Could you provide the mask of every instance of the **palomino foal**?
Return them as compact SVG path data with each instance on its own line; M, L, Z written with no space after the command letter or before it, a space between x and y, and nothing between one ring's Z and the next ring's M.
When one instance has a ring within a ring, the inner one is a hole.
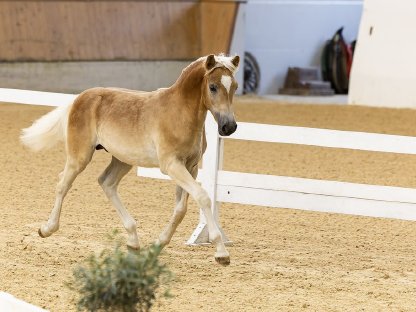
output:
M196 60L183 70L179 78L171 87L149 92L144 92L113 88L97 88L89 89L80 94L72 104L58 108L40 118L30 127L22 131L21 140L27 146L36 151L49 148L62 139L65 144L67 157L65 167L60 176L56 191L56 200L48 221L39 228L40 237L47 237L58 230L62 203L64 198L78 174L86 167L96 149L104 149L112 155L112 161L98 179L106 195L115 207L128 234L127 246L139 250L139 243L135 221L124 207L117 193L118 184L133 166L152 167L160 167L161 172L170 176L177 184L175 209L169 223L159 237L158 242L163 246L169 243L174 232L186 213L188 194L192 196L205 214L209 231L209 239L216 244L215 260L224 266L230 263L229 254L224 245L221 234L211 211L211 201L206 192L195 180L198 169L198 163L206 147L204 124L208 110L212 113L218 124L218 132L224 136L232 134L237 128L232 107L233 96L237 87L234 76L239 64L239 56L231 57L210 55Z

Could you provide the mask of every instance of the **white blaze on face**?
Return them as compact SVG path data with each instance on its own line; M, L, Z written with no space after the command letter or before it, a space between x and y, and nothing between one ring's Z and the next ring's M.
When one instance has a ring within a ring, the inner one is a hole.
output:
M221 80L222 85L224 86L227 91L227 93L229 93L232 81L231 77L227 75L222 75Z

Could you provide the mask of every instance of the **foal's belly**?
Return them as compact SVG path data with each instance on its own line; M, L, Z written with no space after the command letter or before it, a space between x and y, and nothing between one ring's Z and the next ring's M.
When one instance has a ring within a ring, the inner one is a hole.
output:
M126 153L120 153L120 152L116 150L112 151L109 151L113 156L122 161L126 163L134 166L149 167L159 167L159 162L156 154L155 151L147 149L148 150L131 150L130 152Z
M157 155L156 147L154 145L151 141L139 142L128 142L120 140L112 140L100 139L99 141L102 146L111 154L118 159L123 162L129 164L133 166L152 167L159 167L159 161Z

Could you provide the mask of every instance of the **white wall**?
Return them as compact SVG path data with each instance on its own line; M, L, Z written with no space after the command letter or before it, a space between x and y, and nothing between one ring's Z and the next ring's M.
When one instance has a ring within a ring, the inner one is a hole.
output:
M415 33L416 25L416 0L403 0L393 4L391 0L366 0L359 35L359 43L356 50L351 76L349 99L349 103L362 105L396 107L405 107L416 108L416 37Z
M288 66L296 66L307 67L320 65L320 55L325 41L330 38L339 27L344 26L344 35L348 42L356 39L362 10L362 0L271 0L267 1L257 0L249 0L246 9L246 50L252 53L256 57L261 69L261 75L260 94L276 94L283 84Z
M243 90L244 77L244 73L243 66L244 68L243 60L242 62L245 49L245 42L246 30L245 26L246 20L246 3L239 3L237 15L235 19L235 23L234 30L230 46L230 55L239 55L241 60L239 65L239 69L236 74L235 77L240 87L236 90L236 94L242 94Z

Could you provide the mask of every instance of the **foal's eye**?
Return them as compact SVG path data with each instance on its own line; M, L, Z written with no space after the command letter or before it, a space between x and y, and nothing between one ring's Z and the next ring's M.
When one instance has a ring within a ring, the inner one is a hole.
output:
M213 93L217 92L217 88L216 85L212 84L210 84L209 87L210 91Z

